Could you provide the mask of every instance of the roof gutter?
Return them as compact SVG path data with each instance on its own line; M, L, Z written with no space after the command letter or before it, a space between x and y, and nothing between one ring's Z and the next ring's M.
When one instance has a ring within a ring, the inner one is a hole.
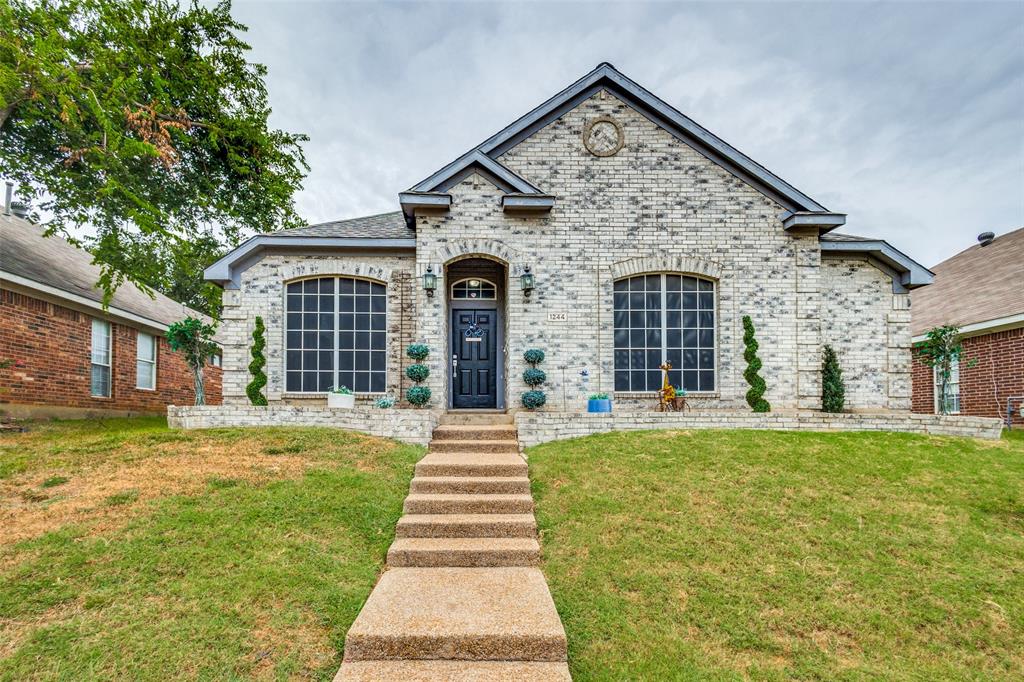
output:
M251 238L207 268L203 274L205 279L226 288L239 288L241 273L256 260L258 254L268 248L284 248L307 249L313 248L394 249L414 249L417 243L414 238L377 239L371 238L303 237L287 237L267 235L258 235Z

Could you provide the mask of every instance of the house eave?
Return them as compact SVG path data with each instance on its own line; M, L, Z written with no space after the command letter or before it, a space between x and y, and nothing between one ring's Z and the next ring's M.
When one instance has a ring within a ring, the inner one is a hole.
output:
M894 270L899 278L899 284L907 289L912 289L931 284L934 279L934 273L882 240L849 242L845 241L819 241L822 253L865 255L878 260Z
M550 211L554 205L554 197L550 195L535 195L507 194L502 197L502 206L504 211L508 212L541 213Z
M959 333L961 338L967 338L985 335L1018 328L1024 327L1024 312L1019 314L978 322L966 324L959 326ZM924 341L928 338L926 332L912 337L912 342L916 344Z
M452 198L450 194L435 192L406 191L399 194L399 199L407 224L414 228L416 210L429 210L446 211L450 209L452 202Z
M780 217L784 227L787 231L804 228L816 228L821 235L841 226L846 223L846 214L833 212L821 211L786 211Z
M267 235L258 235L251 238L210 266L204 272L204 279L215 283L225 288L238 288L240 281L240 275L247 267L258 259L260 253L268 248L305 251L316 249L351 249L414 250L416 246L416 238L388 238L382 239L370 238L312 237L290 237Z

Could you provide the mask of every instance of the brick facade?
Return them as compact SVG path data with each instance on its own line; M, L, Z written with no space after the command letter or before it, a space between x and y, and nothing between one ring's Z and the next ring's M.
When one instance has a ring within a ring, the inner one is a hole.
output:
M963 358L960 368L960 414L978 416L1005 417L1007 398L1011 396L1024 396L1024 327L969 337L963 340ZM913 411L920 413L935 413L935 407L933 371L917 358L913 359ZM1018 406L1015 412L1014 424L1024 423L1020 415Z
M388 284L389 393L402 390L403 348L411 340L430 344L432 407L443 409L449 405L448 267L461 259L482 257L497 261L508 270L498 304L504 327L503 374L507 381L498 403L515 410L524 391L522 351L532 347L546 350L548 410L579 410L593 391L614 392L613 287L616 279L634 274L666 272L697 275L715 282L716 389L690 396L697 407L746 409L741 317L749 314L755 323L769 399L775 408L820 408L821 344L834 343L850 385L847 404L851 410L910 409L909 302L905 294L894 293L891 278L863 258L822 255L817 229L785 231L782 222L783 207L665 130L609 92L603 89L503 153L500 162L556 198L549 215L521 217L502 211L503 192L482 173L469 173L447 191L453 200L449 212L416 212L415 256L353 251L337 255L266 255L242 272L239 289L225 291L225 401L244 401L251 328L257 314L267 323L267 397L273 402L296 402L301 398L283 392L283 288L289 280L332 274L364 277ZM614 117L624 130L625 146L614 156L597 157L586 150L581 137L588 121L600 116ZM621 408L653 405L654 394L616 393ZM429 265L437 276L437 294L428 298L419 280ZM536 277L536 290L526 299L519 278L528 265Z
M168 404L192 404L194 400L192 377L181 355L172 351L160 333L154 330L144 330L158 338L156 390L136 389L136 346L139 329L111 319L112 341L111 396L107 398L90 396L91 315L68 307L6 289L0 289L0 359L15 361L16 365L0 369L0 410L23 414L47 414L46 408L66 408L53 414L75 414L74 410L162 413ZM207 364L205 371L207 403L220 404L221 368Z

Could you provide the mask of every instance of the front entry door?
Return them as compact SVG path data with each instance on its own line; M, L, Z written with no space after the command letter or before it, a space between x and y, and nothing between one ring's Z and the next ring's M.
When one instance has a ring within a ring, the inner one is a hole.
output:
M495 408L497 404L496 309L452 309L452 387L454 408Z

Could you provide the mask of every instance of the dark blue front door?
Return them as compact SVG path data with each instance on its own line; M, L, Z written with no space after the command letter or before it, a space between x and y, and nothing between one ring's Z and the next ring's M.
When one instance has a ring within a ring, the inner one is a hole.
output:
M453 408L495 408L497 404L496 375L497 368L496 347L496 309L452 309L452 360Z

